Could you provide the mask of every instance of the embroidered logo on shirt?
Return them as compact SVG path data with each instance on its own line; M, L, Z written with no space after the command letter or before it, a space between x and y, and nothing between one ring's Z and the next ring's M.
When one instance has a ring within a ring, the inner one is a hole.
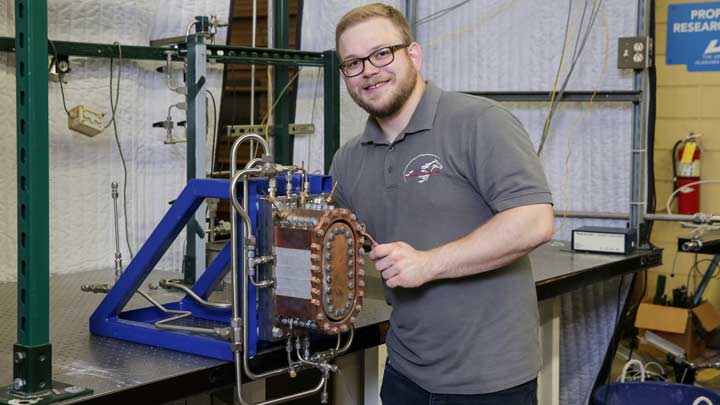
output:
M433 154L421 154L410 160L406 166L403 173L403 180L407 183L408 181L420 183L426 183L430 178L433 175L441 174L444 167L440 161L439 157Z

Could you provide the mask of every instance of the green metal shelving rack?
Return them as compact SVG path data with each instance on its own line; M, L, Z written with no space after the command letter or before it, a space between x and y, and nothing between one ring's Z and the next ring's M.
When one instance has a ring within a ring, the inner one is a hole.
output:
M0 52L16 52L18 240L18 289L17 342L14 346L13 369L13 384L0 391L0 404L15 403L19 400L40 399L36 404L48 404L91 393L89 389L52 381L52 349L49 339L49 202L48 73L47 0L15 0L16 38L0 37ZM269 64L277 66L274 86L276 93L288 83L288 66L315 66L324 68L324 155L326 173L339 146L339 70L336 52L331 50L320 53L283 49L270 49L209 45L208 58L220 63ZM285 96L276 106L275 140L276 160L280 163L289 164L292 144L289 134L289 103ZM119 57L118 45L59 41L54 41L58 55L84 57ZM276 9L281 17L274 20L275 46L281 48L288 47L288 0L274 0ZM165 61L167 48L122 45L122 58Z

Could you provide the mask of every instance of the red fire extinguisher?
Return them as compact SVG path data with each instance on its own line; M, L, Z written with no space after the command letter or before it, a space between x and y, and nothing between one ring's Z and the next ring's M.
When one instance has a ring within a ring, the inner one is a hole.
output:
M678 213L691 215L700 211L700 184L688 185L700 181L700 161L702 152L697 140L702 134L691 134L683 140L679 141L675 144L673 155L675 174L675 190L680 189L678 192Z

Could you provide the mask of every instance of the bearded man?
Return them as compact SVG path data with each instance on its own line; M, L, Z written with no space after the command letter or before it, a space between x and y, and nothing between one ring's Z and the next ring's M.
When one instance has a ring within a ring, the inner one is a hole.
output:
M487 99L445 91L421 77L422 48L412 37L406 20L396 8L377 3L350 10L339 22L336 29L336 44L342 77L351 98L370 115L363 133L342 146L334 158L330 173L337 185L334 197L338 205L352 209L379 242L368 255L383 278L387 300L393 307L387 339L388 357L380 397L386 405L455 404L537 404L537 376L540 366L537 300L528 253L551 238L553 221L551 196L543 170L523 125L503 107Z

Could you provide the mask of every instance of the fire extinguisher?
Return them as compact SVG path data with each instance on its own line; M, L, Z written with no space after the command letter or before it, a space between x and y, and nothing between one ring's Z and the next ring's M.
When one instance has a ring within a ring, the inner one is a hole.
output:
M673 164L674 178L673 176L675 190L681 189L678 192L678 213L691 215L700 211L700 184L687 185L700 181L700 161L702 152L697 140L702 134L690 134L684 139L677 142L673 148Z

